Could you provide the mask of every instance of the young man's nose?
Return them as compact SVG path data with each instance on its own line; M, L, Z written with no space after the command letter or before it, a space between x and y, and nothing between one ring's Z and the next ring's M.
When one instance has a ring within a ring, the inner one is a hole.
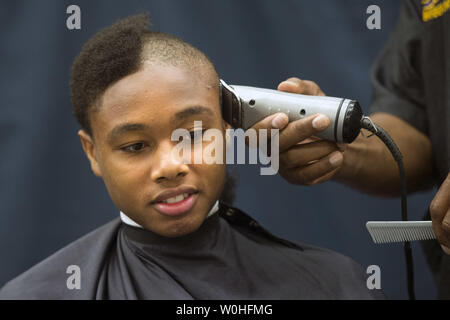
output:
M188 173L189 169L188 165L179 157L175 157L173 153L174 147L173 142L166 142L159 145L154 158L154 163L152 167L152 181L159 182L163 180L173 180L184 176Z

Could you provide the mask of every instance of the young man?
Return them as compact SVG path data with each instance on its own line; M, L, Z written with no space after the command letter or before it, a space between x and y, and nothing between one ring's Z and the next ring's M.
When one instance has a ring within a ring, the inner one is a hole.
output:
M243 212L219 200L224 191L226 176L226 164L190 164L171 156L177 142L170 139L175 129L186 129L193 134L192 144L200 144L204 147L211 143L198 138L193 121L202 121L202 130L217 129L224 134L229 125L222 119L219 95L219 78L213 65L203 53L181 40L170 35L148 31L148 19L145 14L124 19L101 31L86 43L73 65L71 85L74 113L82 128L78 133L94 174L102 178L113 201L121 212L121 217L103 226L64 248L4 286L0 292L0 298L7 299L291 299L370 299L382 297L382 292L367 290L366 275L360 267L350 259L329 250L295 244L273 236ZM79 278L75 285L66 270L77 270Z

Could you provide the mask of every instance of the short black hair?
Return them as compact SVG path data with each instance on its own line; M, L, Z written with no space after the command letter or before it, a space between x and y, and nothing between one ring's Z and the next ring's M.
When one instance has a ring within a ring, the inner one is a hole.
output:
M200 73L204 69L212 72L215 84L219 88L219 77L213 64L203 52L179 38L169 34L151 31L148 13L143 13L119 20L110 26L100 31L87 41L73 63L70 83L73 114L83 129L92 136L92 129L89 119L89 114L98 104L100 98L107 88L124 77L139 71L144 61L149 61L193 68ZM199 68L200 64L209 68Z

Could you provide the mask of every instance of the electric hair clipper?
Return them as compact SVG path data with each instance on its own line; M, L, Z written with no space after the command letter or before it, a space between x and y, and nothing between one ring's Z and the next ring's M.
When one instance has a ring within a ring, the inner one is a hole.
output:
M366 129L376 136L384 143L391 153L398 166L401 183L401 195L402 221L382 221L368 222L367 227L373 239L377 243L404 241L404 249L406 262L407 286L410 299L415 299L413 267L411 247L409 241L435 238L430 221L408 221L407 214L407 188L405 171L401 153L398 147L386 131L375 123L367 116L363 116L361 108L358 102L354 100L343 98L304 95L246 86L230 86L220 79L220 97L223 118L234 128L248 129L267 116L279 112L283 112L288 115L290 122L319 113L327 115L332 122L329 127L315 136L332 141L350 143L354 141L362 128Z
M319 113L327 115L331 122L329 127L315 136L328 140L349 143L353 142L358 135L361 129L361 121L363 117L362 111L358 102L350 99L324 96L317 96L305 95L283 92L276 90L266 89L254 87L233 85L228 85L222 80L220 80L220 89L222 113L223 118L234 128L241 128L246 130L267 116L280 112L287 114L290 122L310 116Z

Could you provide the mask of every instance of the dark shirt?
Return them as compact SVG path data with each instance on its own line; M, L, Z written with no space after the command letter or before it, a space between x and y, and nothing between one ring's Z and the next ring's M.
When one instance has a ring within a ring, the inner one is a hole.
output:
M372 77L373 93L372 112L385 112L393 114L404 120L428 136L432 144L438 185L442 183L450 170L450 9L441 16L425 22L422 21L422 8L419 0L403 2L398 23L386 46L380 55L373 69Z
M278 238L264 229L253 219L238 209L220 203L218 212L206 219L199 229L190 234L176 238L166 238L144 229L127 225L116 219L76 241L8 283L0 291L0 299L370 299L385 298L380 290L368 290L366 284L368 275L351 259L329 250L306 245L300 245ZM69 265L79 265L81 273L81 289L68 289L66 283L68 276L65 271Z
M430 138L434 157L435 177L438 186L443 182L450 170L450 11L443 1L428 1L422 6L420 0L403 1L398 23L389 40L374 66L372 74L373 94L372 112L385 112L398 116L425 134ZM440 298L450 298L450 257L444 254L436 241L428 241L423 243L427 259L434 274L438 288ZM424 218L430 220L429 215Z

